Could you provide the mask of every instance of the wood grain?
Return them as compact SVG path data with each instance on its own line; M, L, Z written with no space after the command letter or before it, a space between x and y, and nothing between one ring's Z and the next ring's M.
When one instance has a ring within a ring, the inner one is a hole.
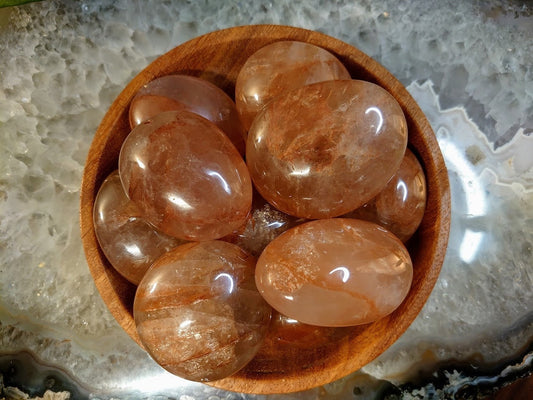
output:
M372 324L345 329L325 344L308 348L296 347L268 338L260 352L250 364L234 376L210 384L217 387L238 392L255 393L284 393L304 390L336 380L362 367L386 350L409 326L423 307L439 275L447 245L450 221L450 193L447 172L437 141L429 123L416 103L399 81L374 60L350 45L320 33L292 27L267 25L237 27L214 32L194 39L179 46L157 59L132 80L112 104L97 130L88 155L82 181L80 214L82 239L88 264L97 287L108 308L127 333L140 345L132 317L132 309L135 287L115 272L105 258L97 243L93 226L92 212L97 191L104 178L117 167L118 156L122 142L129 132L128 117L128 105L139 88L157 77L172 74L186 74L201 77L219 86L233 98L236 77L245 60L255 51L272 42L283 40L296 40L314 44L328 50L341 60L354 78L370 81L383 87L395 97L405 113L409 130L409 145L424 167L428 185L427 209L420 227L408 244L414 266L414 279L410 293L400 307L392 314Z

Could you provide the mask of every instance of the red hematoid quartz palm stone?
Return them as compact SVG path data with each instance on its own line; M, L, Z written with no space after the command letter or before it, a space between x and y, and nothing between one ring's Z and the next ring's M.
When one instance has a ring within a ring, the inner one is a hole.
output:
M182 245L158 259L142 280L137 290L134 303L134 317L139 335L144 346L151 355L163 368L183 378L196 381L212 381L231 375L247 364L256 354L264 339L271 316L271 307L266 303L257 290L254 281L254 259L235 245L220 241L209 241Z
M130 126L132 128L162 112L185 110L198 114L216 124L228 137L239 151L243 155L246 141L246 133L242 125L234 102L224 91L212 83L197 77L182 75L170 75L155 79L141 88L132 100L129 111Z
M283 212L299 217L313 219L335 217L356 209L377 195L397 171L404 155L407 143L407 127L404 115L397 101L384 89L372 83L356 80L339 80L318 83L302 87L283 94L268 103L254 121L248 135L246 157L251 177L259 193L270 203Z
M145 221L139 208L125 194L117 171L113 171L103 182L96 197L93 216L96 236L106 257L115 269L130 282L137 285L153 262L163 254L175 247L183 243L183 241L159 232L150 224Z
M204 118L186 111L169 111L158 115L133 129L124 141L119 158L119 172L124 189L129 198L138 205L146 219L162 232L186 240L208 240L220 238L232 232L244 224L252 205L252 186L247 168L241 156L225 134L212 123Z
M260 49L247 59L240 71L236 81L235 94L235 102L245 128L249 129L256 114L271 100L282 93L302 86L324 81L339 79L350 79L350 74L341 62L331 53L317 46L306 43L294 41L280 41L266 46Z
M393 312L402 302L410 289L413 273L412 263L407 249L397 237L378 225L367 221L343 218L334 218L308 222L290 229L273 240L265 249L259 258L256 267L256 281L258 289L269 304L280 313L306 324L335 327L357 325L373 322Z
M356 210L343 216L347 217L361 219L374 222L384 227L393 233L405 243L412 236L420 224L424 215L426 204L426 184L424 171L416 157L408 148L399 169L383 190L372 200Z

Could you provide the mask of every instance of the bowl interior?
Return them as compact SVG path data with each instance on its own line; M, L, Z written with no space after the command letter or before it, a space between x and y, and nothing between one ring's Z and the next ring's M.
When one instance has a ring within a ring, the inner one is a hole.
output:
M209 384L228 390L250 393L280 393L304 390L336 380L362 367L387 349L408 327L422 308L437 280L444 257L448 238L450 215L450 196L447 172L434 134L424 115L404 87L387 70L365 54L343 42L320 33L292 27L265 25L232 28L207 34L180 45L157 59L131 81L113 103L99 126L89 151L83 176L81 192L81 234L88 264L96 285L108 308L127 333L141 346L135 327L132 312L135 287L115 272L100 249L94 232L92 215L95 197L102 182L117 166L121 144L129 132L128 111L130 101L141 86L158 77L171 74L184 74L201 77L217 85L233 98L235 80L242 65L253 52L270 43L282 40L296 40L311 43L326 49L339 58L351 73L352 78L366 80L380 85L395 97L405 113L409 131L409 146L418 157L425 170L428 194L426 212L420 227L408 244L414 267L414 277L412 287L406 299L394 313L372 324L347 328L318 330L304 341L286 336L282 331L272 331L254 360L235 375Z

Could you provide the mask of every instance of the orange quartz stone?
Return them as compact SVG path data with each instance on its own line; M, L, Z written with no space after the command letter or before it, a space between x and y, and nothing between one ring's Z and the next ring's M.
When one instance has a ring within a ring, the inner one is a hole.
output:
M300 348L310 349L336 342L336 341L349 334L350 330L346 328L325 327L305 324L301 322L274 311L272 317L266 341L274 348L281 346L290 346Z
M424 171L415 155L408 148L399 169L383 190L373 199L358 209L344 215L345 217L362 219L374 222L384 227L393 233L405 243L412 236L420 224L424 215L426 204L426 183Z
M271 315L271 307L266 303L257 290L254 281L254 271L255 259L235 245L220 241L199 242L179 246L156 261L138 286L134 302L134 318L139 336L144 346L157 363L168 371L185 379L204 382L220 379L233 374L247 364L259 350L267 331Z
M333 327L351 326L373 322L393 312L401 303L410 289L413 273L412 263L408 251L398 238L378 225L367 221L344 218L333 218L313 221L294 227L273 240L265 249L258 260L256 268L256 284L261 294L274 309L288 317L306 324Z
M335 217L356 209L377 195L397 171L404 155L407 143L407 127L404 115L397 101L384 89L372 83L356 80L336 80L308 85L283 94L271 101L256 118L249 132L246 151L247 164L255 187L266 200L281 211L298 217L312 219Z
M256 114L273 98L286 91L317 82L339 79L350 79L350 74L340 61L331 53L315 45L294 41L281 41L266 46L260 49L248 58L240 71L236 81L235 96L235 102L245 129L249 129Z
M168 236L158 231L142 218L142 214L138 208L125 194L117 171L114 171L105 179L98 192L95 203L93 216L96 235L101 248L109 262L122 276L135 285L139 283L147 270L156 259L166 252L182 243L179 239Z
M252 198L252 186L247 168L241 156L224 133L212 123L204 118L187 111L169 111L158 115L133 129L124 142L119 157L119 171L122 183L127 195L139 208L147 220L162 232L181 239L200 241L220 238L236 230L244 224L251 208Z
M132 100L129 111L130 125L132 129L136 126L162 112L185 110L198 114L216 124L229 138L242 155L244 153L246 133L242 125L234 102L224 91L212 83L197 77L182 75L168 75L151 81L140 89Z

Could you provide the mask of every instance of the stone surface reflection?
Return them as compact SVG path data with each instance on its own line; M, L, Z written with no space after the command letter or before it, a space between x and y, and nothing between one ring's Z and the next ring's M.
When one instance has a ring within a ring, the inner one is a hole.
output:
M254 270L255 258L242 251L238 246L220 241L183 244L160 258L145 276L139 286L135 297L134 316L140 338L150 354L165 369L181 377L196 381L211 381L231 375L248 363L258 351L267 330L271 315L271 309L258 292L254 282Z

